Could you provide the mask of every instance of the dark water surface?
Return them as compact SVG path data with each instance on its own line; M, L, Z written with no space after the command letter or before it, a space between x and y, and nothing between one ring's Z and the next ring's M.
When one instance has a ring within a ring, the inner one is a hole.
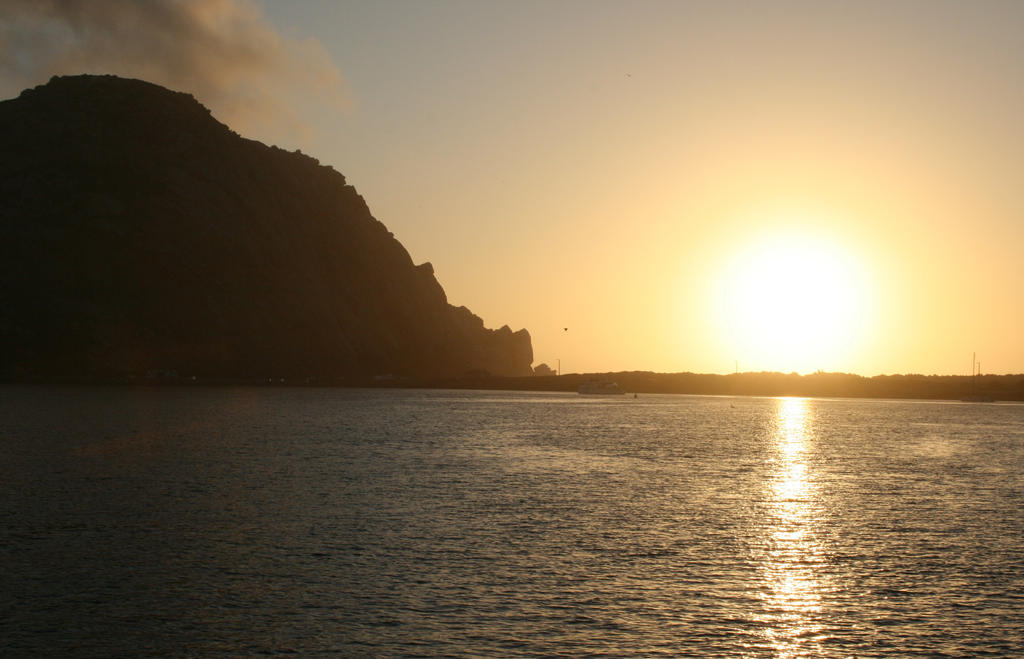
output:
M1024 405L653 396L608 399L559 394L314 389L0 388L0 655L98 656L300 654L354 656L724 656L733 657L1024 656Z

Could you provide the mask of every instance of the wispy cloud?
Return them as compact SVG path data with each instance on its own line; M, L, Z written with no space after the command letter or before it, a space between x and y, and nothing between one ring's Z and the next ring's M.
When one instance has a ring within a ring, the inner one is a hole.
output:
M144 79L176 90L192 93L223 121L245 135L286 144L307 144L313 135L295 107L311 103L342 110L347 104L345 81L321 43L313 39L299 40L282 35L250 0L4 0L0 12L0 97L10 98L22 89L43 83L52 75L107 73Z

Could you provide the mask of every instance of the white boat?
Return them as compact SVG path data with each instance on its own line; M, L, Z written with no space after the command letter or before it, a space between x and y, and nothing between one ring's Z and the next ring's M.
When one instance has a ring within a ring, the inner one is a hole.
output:
M616 382L592 380L580 384L578 388L578 393L585 395L623 395L626 393Z

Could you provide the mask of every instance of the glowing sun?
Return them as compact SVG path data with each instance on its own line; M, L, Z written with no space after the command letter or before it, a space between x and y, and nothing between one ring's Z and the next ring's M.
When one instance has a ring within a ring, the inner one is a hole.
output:
M761 240L740 252L724 273L716 296L715 305L720 335L748 370L811 371L819 369L833 370L850 358L862 338L867 321L868 287L862 271L849 252L834 244L815 239L786 236Z

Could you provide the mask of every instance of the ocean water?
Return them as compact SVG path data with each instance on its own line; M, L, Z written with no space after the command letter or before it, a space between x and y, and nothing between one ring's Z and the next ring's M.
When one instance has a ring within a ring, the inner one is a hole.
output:
M1024 405L931 402L659 396L592 398L552 393L255 388L106 388L6 387L0 398L0 656L225 656L302 654L312 656L652 656L739 657L1024 656Z

